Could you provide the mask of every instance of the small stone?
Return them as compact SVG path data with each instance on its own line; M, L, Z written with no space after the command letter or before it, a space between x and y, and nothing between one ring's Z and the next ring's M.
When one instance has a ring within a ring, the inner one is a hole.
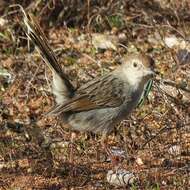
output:
M165 44L170 48L174 48L173 47L178 45L179 43L179 41L176 36L172 35L171 36L165 37L164 40Z
M136 160L136 163L140 166L144 164L141 158L138 157Z
M5 27L8 22L8 21L1 17L0 20L0 25L1 27Z
M116 45L114 43L114 39L113 41L112 36L106 34L102 34L94 33L96 34L92 34L92 42L93 46L97 49L103 49L103 50L107 49L111 49L116 51L117 49Z
M137 183L137 177L131 172L124 169L119 169L121 170L117 170L116 172L112 170L109 170L107 174L107 179L108 183L112 185L121 187L126 186L128 186L134 184L136 181Z
M169 154L176 156L181 154L181 149L180 145L175 145L171 146L168 150Z

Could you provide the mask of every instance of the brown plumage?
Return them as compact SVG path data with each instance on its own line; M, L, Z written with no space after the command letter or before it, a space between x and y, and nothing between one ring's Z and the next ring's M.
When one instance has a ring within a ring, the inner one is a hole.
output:
M145 84L152 78L154 74L153 70L154 64L153 60L148 56L143 54L131 54L126 56L121 60L122 64L115 70L106 75L94 79L88 82L77 89L71 83L58 62L56 57L40 27L34 19L34 18L28 15L23 10L24 16L23 20L24 22L24 28L28 37L34 44L45 62L51 70L53 75L52 87L52 91L56 99L56 105L50 110L49 114L58 115L60 116L65 126L70 126L72 129L80 131L90 131L103 134L103 144L107 134L113 130L114 126L127 117L137 105L143 92Z
M36 46L38 51L53 73L53 86L52 90L56 98L57 105L48 113L51 114L60 115L64 123L69 125L73 128L80 131L89 131L105 133L106 134L112 130L115 124L116 124L129 114L136 106L144 89L144 86L153 75L152 69L153 67L153 62L151 58L143 54L134 54L128 55L122 59L122 64L114 71L104 76L96 78L77 89L75 89L59 64L56 57L40 27L34 19L34 18L28 15L24 17L25 29L27 35Z

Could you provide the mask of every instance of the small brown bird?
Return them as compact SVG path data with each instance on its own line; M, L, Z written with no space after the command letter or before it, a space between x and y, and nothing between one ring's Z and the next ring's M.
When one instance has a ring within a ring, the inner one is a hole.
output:
M94 79L77 89L71 83L59 64L57 59L53 51L50 47L46 38L40 27L32 16L25 14L24 18L25 30L28 37L34 44L44 60L51 70L53 75L53 80L52 91L56 99L56 106L48 114L59 115L63 121L63 123L69 125L72 129L80 131L89 131L103 134L103 139L113 130L114 126L124 119L136 107L143 92L145 84L154 76L153 68L154 64L153 60L149 56L142 54L132 54L127 56L122 59L122 64L115 70L106 75Z

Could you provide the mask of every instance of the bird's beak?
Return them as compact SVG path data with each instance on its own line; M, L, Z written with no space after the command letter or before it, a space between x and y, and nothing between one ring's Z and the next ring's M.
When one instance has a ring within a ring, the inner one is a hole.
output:
M144 72L144 76L146 76L150 78L151 78L155 77L156 73L151 69L146 69Z

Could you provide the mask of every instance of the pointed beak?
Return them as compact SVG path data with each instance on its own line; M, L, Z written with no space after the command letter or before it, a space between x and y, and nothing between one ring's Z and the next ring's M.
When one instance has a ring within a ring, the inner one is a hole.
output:
M146 69L144 72L144 76L146 76L150 78L152 78L156 76L156 73L151 69Z

